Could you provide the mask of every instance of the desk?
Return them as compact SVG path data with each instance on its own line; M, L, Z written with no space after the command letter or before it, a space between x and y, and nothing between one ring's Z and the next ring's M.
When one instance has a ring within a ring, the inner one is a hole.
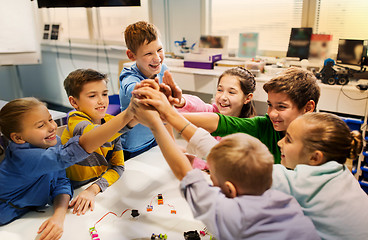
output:
M368 91L361 91L355 87L356 82L351 82L347 85L342 86L340 85L328 85L321 83L319 83L321 94L317 108L318 111L326 111L360 116L364 116L366 112L368 95ZM176 66L168 66L176 82L182 90L185 90L210 94L216 93L218 79L225 69L217 69L211 70L187 68ZM256 77L256 91L255 89L253 100L257 102L266 103L267 101L267 94L263 89L263 85L273 77L273 76L262 74L258 77ZM262 115L266 109L264 111L257 109L257 112ZM262 107L266 107L266 104L263 104Z
M161 153L160 148L157 146L148 151L126 162L126 169L122 177L103 193L97 195L95 205L95 209L93 212L89 211L83 216L73 215L69 209L66 216L64 226L64 233L62 239L67 240L91 240L89 233L89 229L107 212L112 211L119 215L126 209L137 209L141 215L137 218L132 218L129 210L120 218L110 214L95 226L101 240L117 240L132 239L149 240L152 234L167 234L169 240L171 239L176 240L184 239L183 233L192 230L202 230L205 226L199 221L195 220L188 205L179 190L179 182L172 173ZM0 239L22 240L27 239L35 239L37 231L42 222L52 215L53 211L52 207L46 208L46 213L41 213L31 212L7 225L0 227ZM147 212L146 207L159 192L163 195L164 205L157 205L157 200L153 202L153 212ZM170 214L171 207L164 204L169 204L175 207L177 214ZM75 190L75 197L81 190L81 189ZM208 235L201 239L209 239Z
M51 115L54 120L58 125L59 126L63 125L62 119L67 117L67 113L58 111L50 110L49 108L49 111ZM0 109L7 103L8 103L7 101L1 100L0 101Z
M361 91L355 87L356 82L351 82L347 85L343 86L339 85L327 85L320 82L321 94L319 102L317 106L317 111L326 111L351 115L364 116L367 110L368 95L368 91ZM212 70L205 69L187 68L183 68L183 60L171 59L165 59L165 62L169 68L173 76L175 81L182 90L190 91L214 95L216 92L217 84L219 76L228 68L224 67L216 67ZM254 98L258 114L263 115L266 111L267 94L263 89L263 84L270 80L274 76L262 74L256 78L256 90L254 93ZM130 66L134 63L130 62L123 65L126 67Z

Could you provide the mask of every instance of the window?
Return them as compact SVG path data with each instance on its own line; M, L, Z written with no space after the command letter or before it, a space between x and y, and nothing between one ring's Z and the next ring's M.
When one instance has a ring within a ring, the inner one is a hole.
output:
M290 36L291 28L301 27L302 17L302 12L303 0L283 0L283 2L271 0L229 0L225 1L221 0L212 0L211 13L211 18L210 35L225 35L229 36L229 40L228 45L229 49L238 49L239 41L239 34L247 32L259 32L258 50L277 51L287 51Z
M130 24L139 21L149 21L148 12L148 1L141 0L141 7L118 7L100 8L100 28L102 36L101 37L106 40L110 41L123 42L123 33L125 28Z
M101 41L117 44L123 44L123 32L126 26L139 20L149 21L148 6L148 0L141 0L141 7L111 7L89 8L43 8L39 9L41 17L42 29L44 24L60 24L60 32L59 37L60 41L67 41L70 39L76 42L87 42L91 43Z
M332 1L324 0L316 0L317 2L315 24L314 28L315 32L320 33L332 34L333 38L331 52L337 54L338 43L339 39L359 39L364 40L368 39L368 1L354 0L336 0Z
M60 24L59 37L60 41L71 39L82 39L86 41L89 39L89 31L87 17L87 12L85 8L44 8L40 9L39 8L42 18L41 22L43 27L44 24Z

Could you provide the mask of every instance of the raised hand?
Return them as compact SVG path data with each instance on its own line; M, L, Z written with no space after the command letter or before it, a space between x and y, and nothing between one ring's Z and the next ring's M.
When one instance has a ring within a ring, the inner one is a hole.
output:
M167 69L164 73L163 80L163 84L160 85L160 91L161 91L166 95L168 99L171 104L180 104L182 97L182 91L175 82L171 74Z
M155 108L160 114L163 119L165 119L165 114L166 114L174 109L172 107L165 95L161 92L150 87L142 87L132 91L133 96L140 96L133 100L137 103L143 104L147 106L151 106Z
M135 115L135 117L134 115L135 120L148 127L151 128L156 124L162 124L162 123L159 112L154 108L151 106L144 104L139 103L140 99L134 99L132 103L133 111Z

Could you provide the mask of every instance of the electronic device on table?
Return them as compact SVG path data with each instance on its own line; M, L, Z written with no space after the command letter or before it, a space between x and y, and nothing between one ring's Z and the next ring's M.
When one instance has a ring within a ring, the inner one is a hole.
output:
M351 79L355 79L368 78L368 73L365 66L368 65L367 50L367 45L365 40L345 39L340 39L338 49L337 59L336 64L333 59L329 58L324 61L324 65L320 72L316 73L316 77L322 80L322 83L332 85L336 84L341 85L346 85ZM359 70L355 69L349 66L360 66Z

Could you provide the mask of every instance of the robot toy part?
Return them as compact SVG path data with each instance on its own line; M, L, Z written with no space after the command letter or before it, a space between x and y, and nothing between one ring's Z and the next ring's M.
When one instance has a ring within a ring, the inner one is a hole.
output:
M90 227L92 228L89 228L90 235L92 240L100 240L99 235L98 237L97 229L96 231L95 227Z
M152 233L151 238L151 240L160 239L167 239L167 235L165 234L159 234L155 235L157 234Z
M162 194L158 194L158 205L163 205L163 199Z
M199 233L198 235L198 231L196 230L192 231L184 232L184 239L187 240L199 240L201 239Z

